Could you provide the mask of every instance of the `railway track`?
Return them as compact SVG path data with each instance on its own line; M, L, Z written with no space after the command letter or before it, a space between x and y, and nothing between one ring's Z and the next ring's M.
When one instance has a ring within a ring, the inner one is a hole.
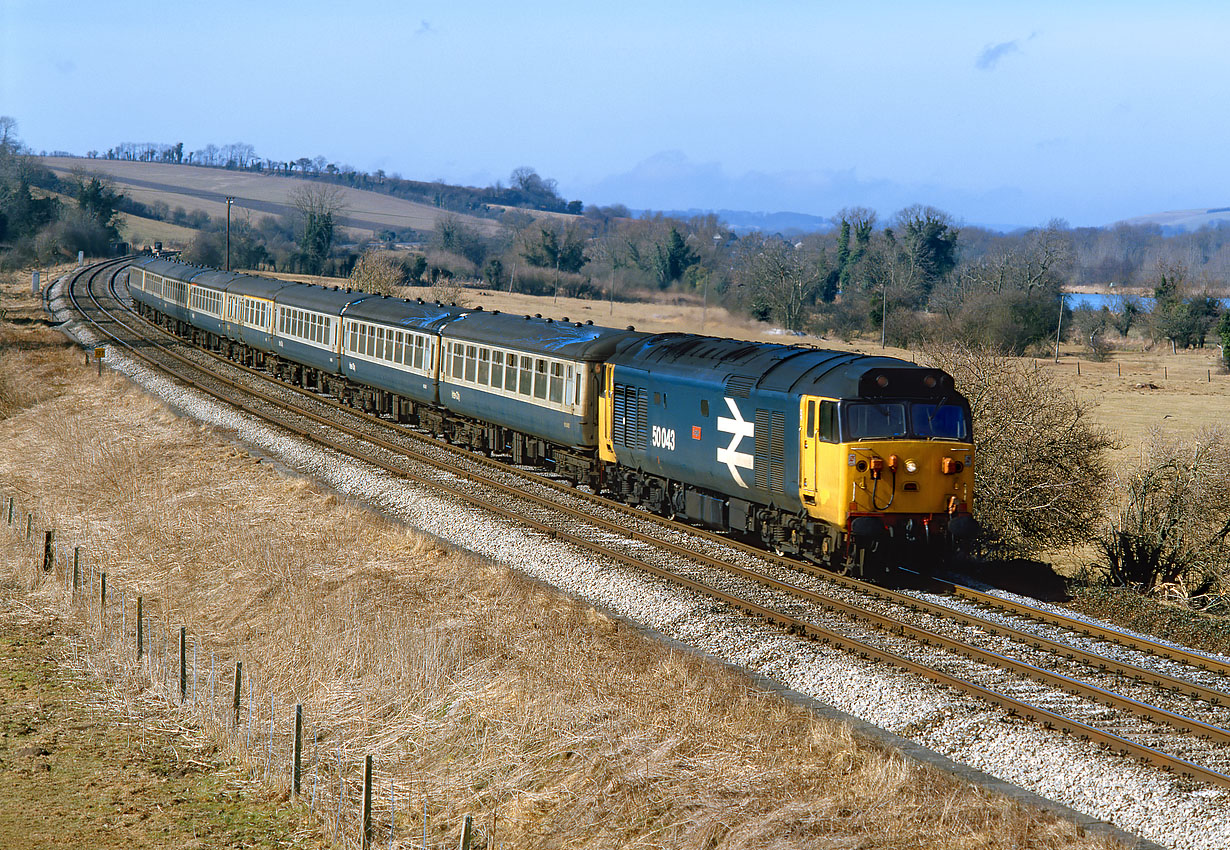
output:
M828 574L715 534L684 527L490 458L485 458L346 407L187 345L127 310L115 284L123 260L81 270L67 286L74 309L128 354L219 400L316 443L591 552L756 615L790 631L917 674L1022 716L1199 782L1230 789L1230 664L956 585L943 588L949 599L907 593ZM1117 645L1118 653L1103 651L1088 643Z

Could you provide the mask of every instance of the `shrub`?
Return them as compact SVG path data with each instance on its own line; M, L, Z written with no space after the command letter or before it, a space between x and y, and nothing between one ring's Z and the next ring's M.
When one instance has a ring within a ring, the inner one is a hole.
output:
M924 351L926 359L953 375L958 389L970 400L973 416L975 451L975 490L974 513L983 529L984 544L1002 553L1029 554L1056 547L1086 542L1101 518L1109 475L1106 451L1115 445L1111 437L1091 422L1085 408L1071 392L1059 386L1054 376L1027 362L1004 357L991 350L951 343L931 346Z
M1112 518L1105 523L1097 542L1103 555L1107 582L1147 593L1189 598L1193 594L1211 592L1226 584L1230 569L1230 490L1226 486L1226 473L1230 466L1230 441L1223 432L1214 429L1203 432L1190 441L1181 441L1157 431L1143 453L1140 465L1120 476L1117 483L1124 500Z
M373 294L388 295L394 294L395 288L405 284L405 271L400 261L391 252L369 249L361 255L351 271L349 278L353 287Z

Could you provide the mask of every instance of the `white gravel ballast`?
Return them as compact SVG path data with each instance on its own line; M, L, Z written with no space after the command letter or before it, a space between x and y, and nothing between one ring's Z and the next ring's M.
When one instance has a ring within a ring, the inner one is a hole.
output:
M360 462L303 441L169 380L112 348L106 363L192 418L231 431L245 444L279 462L451 544L502 563L620 617L760 676L949 758L1074 810L1094 822L1103 821L1165 847L1216 850L1230 849L1230 792L1193 784L1017 718L919 677L796 637L699 596L434 493ZM96 341L90 329L70 323L64 330L89 346ZM51 306L67 320L67 301L53 290Z

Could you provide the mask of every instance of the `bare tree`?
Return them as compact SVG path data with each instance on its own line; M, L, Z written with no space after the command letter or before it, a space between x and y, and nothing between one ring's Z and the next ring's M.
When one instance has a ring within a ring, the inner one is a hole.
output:
M822 253L818 255L777 238L748 238L743 241L735 274L749 290L754 314L771 315L787 330L798 331L802 329L825 279L824 259Z
M298 233L304 268L311 274L319 274L333 246L338 217L344 209L341 191L333 186L316 183L308 183L293 190L290 194L290 200L296 212L296 229Z

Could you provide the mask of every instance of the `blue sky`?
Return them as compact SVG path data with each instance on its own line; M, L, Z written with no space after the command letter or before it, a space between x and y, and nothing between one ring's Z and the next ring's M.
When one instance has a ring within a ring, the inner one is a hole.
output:
M208 4L0 0L0 113L18 118L20 135L33 150L101 151L120 141L184 142L187 149L244 140L265 156L287 159L309 156L410 177L487 185L525 164L557 180L565 197L642 208L721 208L832 214L845 205L868 205L887 215L914 201L937 205L969 224L1032 225L1060 216L1077 225L1097 225L1157 211L1230 205L1230 49L1230 4L1210 2L864 2L538 2L215 2Z

